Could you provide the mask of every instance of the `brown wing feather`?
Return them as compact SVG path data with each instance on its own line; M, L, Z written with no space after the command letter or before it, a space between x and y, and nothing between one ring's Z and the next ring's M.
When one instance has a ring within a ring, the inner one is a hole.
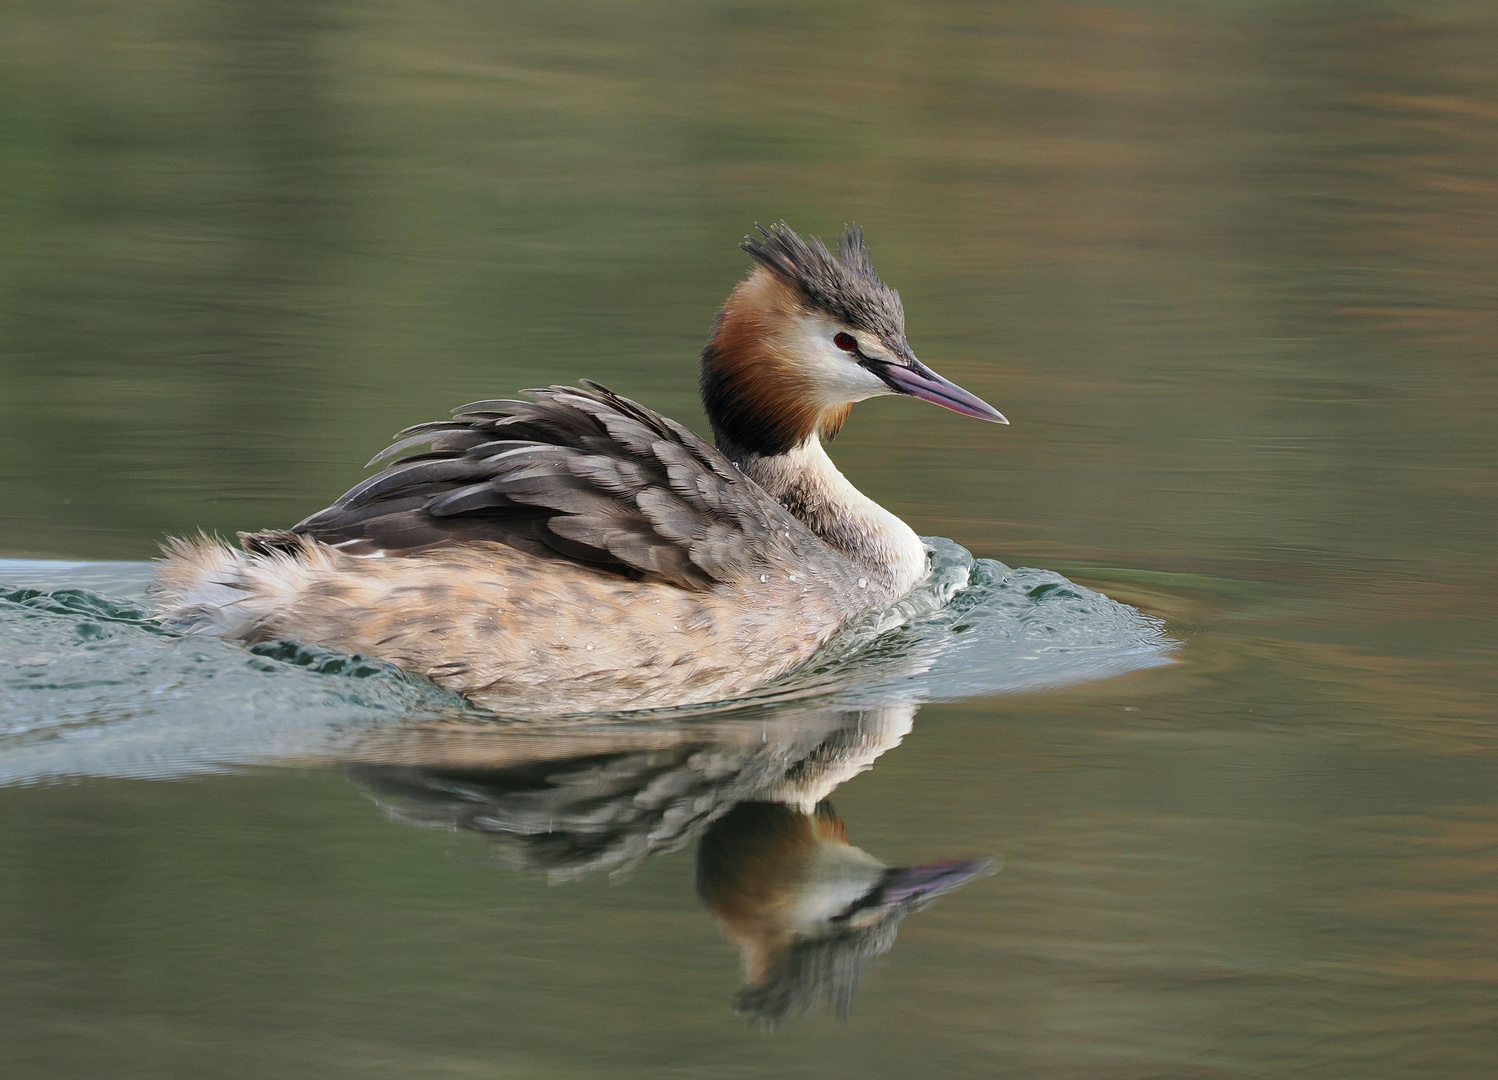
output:
M528 392L538 400L488 400L462 407L451 420L408 427L374 462L412 448L430 446L427 451L402 457L295 527L294 532L357 554L406 554L445 543L484 540L696 590L743 579L761 565L800 565L821 542L799 521L713 447L687 428L589 381L584 388L557 386Z

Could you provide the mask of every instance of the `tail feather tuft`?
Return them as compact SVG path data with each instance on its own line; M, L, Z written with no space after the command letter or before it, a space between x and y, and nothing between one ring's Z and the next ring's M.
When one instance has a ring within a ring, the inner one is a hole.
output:
M221 540L201 533L194 537L169 538L162 546L164 558L152 589L159 605L155 618L165 626L183 633L206 633L235 638L252 636L258 619L255 612L244 603L248 588L243 577L254 555L231 547Z

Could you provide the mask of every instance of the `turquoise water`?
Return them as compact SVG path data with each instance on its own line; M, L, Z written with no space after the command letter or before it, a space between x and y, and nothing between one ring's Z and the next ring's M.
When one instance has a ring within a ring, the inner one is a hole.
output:
M78 563L0 560L0 700L5 720L0 732L0 783L43 783L88 776L175 778L245 766L324 759L335 765L373 731L451 718L500 724L456 695L389 665L290 642L246 647L210 637L172 634L153 623L146 589L153 569L146 563ZM817 709L906 705L1065 685L1166 663L1174 644L1160 622L1047 571L1011 568L972 556L953 542L934 538L933 572L916 593L851 627L799 670L741 701L618 718L622 723L657 723L666 731L685 719L726 718L786 702ZM615 718L583 716L567 723L608 727Z

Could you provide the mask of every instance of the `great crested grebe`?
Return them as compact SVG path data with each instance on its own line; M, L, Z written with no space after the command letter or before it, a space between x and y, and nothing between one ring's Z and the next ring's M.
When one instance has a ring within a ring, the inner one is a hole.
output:
M390 661L497 711L548 714L664 707L732 698L798 666L852 618L907 593L926 574L927 550L909 526L855 489L823 450L857 401L883 394L907 394L983 420L1008 423L997 410L923 366L907 344L901 298L877 276L858 229L846 230L835 255L780 223L743 242L756 265L720 310L701 360L701 393L717 449L686 428L595 383L528 391L536 400L487 400L464 406L450 419L408 427L372 463L417 448L293 528L241 535L240 549L207 537L169 541L156 587L165 626L253 642L290 638Z

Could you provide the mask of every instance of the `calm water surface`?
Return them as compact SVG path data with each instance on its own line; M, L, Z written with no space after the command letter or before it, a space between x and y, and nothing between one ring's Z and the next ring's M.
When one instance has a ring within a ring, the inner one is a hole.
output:
M9 1077L1239 1077L1490 1077L1498 1070L1498 561L1498 67L1498 15L1486 4L617 4L16 0L0 10L0 560L0 995L0 1072ZM783 218L810 234L863 223L882 274L904 294L915 351L1012 418L1004 430L889 398L860 406L833 450L850 478L917 528L1021 571L1025 597L1062 576L1164 623L1104 602L1087 609L1090 655L998 646L932 653L917 633L834 686L732 710L548 727L495 723L372 664L152 636L135 622L142 566L164 533L289 525L349 487L392 431L477 398L586 375L697 426L695 359L716 306L746 267L734 244L755 221ZM816 827L805 805L830 792L851 843L896 867L986 856L991 868L905 920L778 952L698 898L698 865L767 900L800 895L791 838ZM743 990L757 954L782 976L758 997Z

